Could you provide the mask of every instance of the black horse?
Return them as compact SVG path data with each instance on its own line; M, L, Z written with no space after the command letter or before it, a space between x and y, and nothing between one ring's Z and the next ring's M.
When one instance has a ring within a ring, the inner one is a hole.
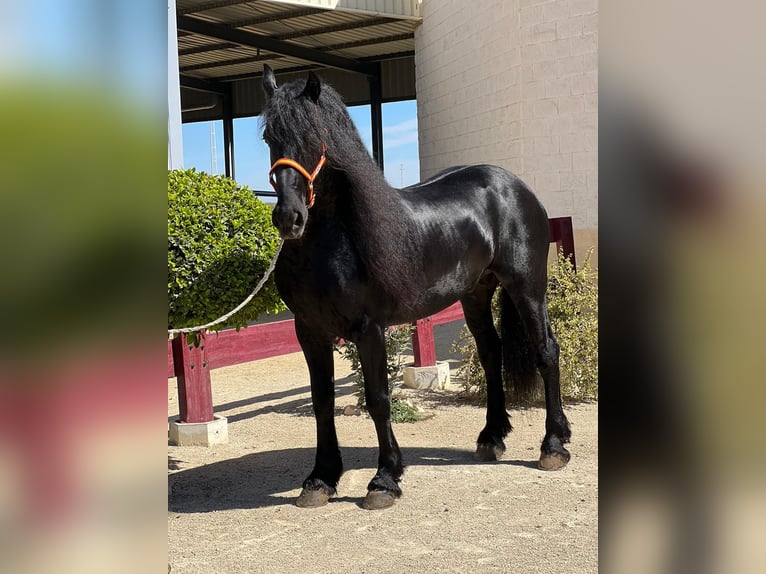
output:
M559 349L549 324L545 299L549 234L547 213L523 181L503 169L487 165L450 168L424 182L401 190L390 187L367 151L338 94L310 72L306 81L293 82L278 88L271 68L264 66L263 85L267 100L263 114L263 136L271 151L271 182L278 196L272 220L285 242L275 269L276 284L283 299L295 316L295 329L308 365L317 431L317 449L314 469L305 481L296 505L304 507L321 506L334 494L343 469L334 421L333 341L338 337L357 343L364 376L367 408L374 422L379 444L378 470L368 487L364 508L387 508L401 495L402 457L391 426L384 333L387 326L407 323L432 314L460 300L486 375L488 395L486 425L478 436L476 456L482 460L496 460L505 450L504 438L511 429L503 384L503 371L519 394L529 394L534 387L537 368L544 379L547 412L546 429L539 461L540 469L561 469L571 457L563 445L570 440L570 428L561 406L559 379ZM490 301L498 285L502 285L501 339L493 323Z

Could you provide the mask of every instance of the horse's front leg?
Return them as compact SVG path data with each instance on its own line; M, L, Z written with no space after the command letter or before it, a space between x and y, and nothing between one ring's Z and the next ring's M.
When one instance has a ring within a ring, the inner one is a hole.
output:
M361 336L358 342L358 346L365 385L365 393L367 408L375 424L379 447L378 471L368 486L368 493L363 502L363 507L367 509L377 509L389 507L394 504L396 498L401 497L401 490L398 484L403 473L402 456L391 426L391 404L387 376L384 328L378 325L371 324Z
M334 495L343 470L334 421L334 372L332 339L323 333L317 333L296 317L295 324L297 337L300 343L309 369L312 399L317 431L317 448L314 468L303 484L303 489L296 503L300 507L314 507L326 505L330 496Z

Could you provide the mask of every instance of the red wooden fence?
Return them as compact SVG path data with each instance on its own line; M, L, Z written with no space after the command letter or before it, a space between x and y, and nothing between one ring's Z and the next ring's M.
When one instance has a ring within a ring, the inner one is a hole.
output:
M178 381L180 420L184 422L205 422L213 420L213 412L209 370L217 368L300 351L292 320L287 320L251 326L238 332L234 330L227 330L216 333L203 333L199 348L187 344L183 335L168 342L168 378L176 376ZM462 307L459 302L432 316L419 320L415 323L412 340L415 366L436 365L433 326L463 319ZM550 218L550 242L554 244L575 262L573 230L571 217Z

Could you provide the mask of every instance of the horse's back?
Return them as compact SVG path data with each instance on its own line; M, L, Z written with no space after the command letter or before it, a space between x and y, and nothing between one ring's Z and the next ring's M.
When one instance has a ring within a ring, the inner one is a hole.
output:
M542 204L537 197L521 178L504 168L487 164L467 166L454 166L441 171L420 183L405 188L400 191L403 200L415 210L431 210L440 217L449 219L451 214L459 216L465 205L479 217L487 217L494 225L515 227L519 225L532 226L536 231L545 227L547 243L547 214Z
M462 166L453 166L440 171L428 178L412 185L402 188L402 191L418 191L423 186L425 186L442 179L449 175L471 166L460 165Z

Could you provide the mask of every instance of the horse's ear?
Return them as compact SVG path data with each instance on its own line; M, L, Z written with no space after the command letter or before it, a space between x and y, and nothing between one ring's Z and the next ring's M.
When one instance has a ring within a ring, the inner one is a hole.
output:
M319 79L311 70L308 74L307 82L302 94L310 98L315 103L318 101L321 90L321 83Z
M267 99L271 97L276 90L277 86L273 70L268 64L264 64L263 79L263 88Z

